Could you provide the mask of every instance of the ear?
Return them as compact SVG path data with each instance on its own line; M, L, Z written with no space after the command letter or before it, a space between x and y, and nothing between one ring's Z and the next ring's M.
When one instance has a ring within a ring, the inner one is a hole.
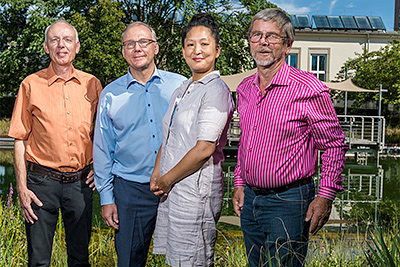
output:
M183 46L182 49L182 55L185 60L186 60L185 55L185 51Z
M285 51L285 55L288 55L292 47L293 43L289 44L289 42L286 46Z
M44 42L43 45L44 51L47 53L45 54L49 54L49 50L46 42Z
M159 47L158 42L155 42L155 54L156 56L159 52Z
M77 42L76 45L76 51L75 51L77 55L79 53L80 49L80 42Z
M218 58L220 54L221 49L220 45L217 45L216 50L216 57L214 58Z

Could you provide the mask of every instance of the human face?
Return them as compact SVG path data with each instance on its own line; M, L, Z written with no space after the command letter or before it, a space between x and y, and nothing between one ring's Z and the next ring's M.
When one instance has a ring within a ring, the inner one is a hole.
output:
M184 45L182 49L183 53L183 56L191 70L192 70L193 80L198 80L214 70L216 58L218 58L220 53L220 46L216 44L215 38L212 34L210 29L204 26L196 26L191 29L188 33L184 41Z
M129 49L126 45L122 47L122 54L132 70L143 71L154 67L154 57L159 51L158 42L151 42L145 47L140 47L139 42L134 42L134 47ZM153 40L153 38L150 29L142 25L136 25L128 29L124 34L122 42L124 43L128 41L138 41L141 39L146 39Z
M281 40L274 44L269 43L265 38L265 33L274 33L279 36L284 36L284 34L278 26L276 22L272 20L266 21L260 19L254 21L252 32L259 32L263 33L263 37L259 41L254 43L250 41L250 48L252 56L258 65L261 66L266 67L281 66L285 60L286 56L289 52L291 48L291 44L289 45L285 44L284 39Z
M47 33L47 42L44 42L44 48L45 52L49 55L53 63L57 66L71 66L74 59L80 48L80 43L76 41L76 34L73 28L69 25L63 22L59 22L50 27Z

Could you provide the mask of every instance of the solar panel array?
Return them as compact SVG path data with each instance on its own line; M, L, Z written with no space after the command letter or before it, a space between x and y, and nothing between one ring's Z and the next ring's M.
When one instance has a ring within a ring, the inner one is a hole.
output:
M316 15L312 16L314 23L316 29L325 30L340 30L375 31L387 31L381 17L377 16L336 16ZM293 23L295 28L300 29L311 29L312 25L311 21L308 15L291 15L290 18Z

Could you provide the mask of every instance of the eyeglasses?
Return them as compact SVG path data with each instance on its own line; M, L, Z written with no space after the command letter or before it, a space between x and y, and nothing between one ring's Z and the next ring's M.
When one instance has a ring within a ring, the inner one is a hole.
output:
M135 48L137 42L141 48L145 48L152 43L156 41L155 40L149 39L141 39L137 41L131 40L126 41L121 44L127 49L131 49Z
M73 38L67 37L61 39L59 38L54 37L56 38L52 38L47 41L52 45L56 45L61 41L59 40L63 40L64 43L68 43L69 44L73 43L74 39L73 41Z
M270 44L275 44L279 43L281 39L285 39L288 37L284 37L272 32L269 32L265 33L265 35L261 32L257 31L253 31L255 32L251 32L249 38L251 42L255 43L259 42L262 38L264 35L265 37L265 40Z

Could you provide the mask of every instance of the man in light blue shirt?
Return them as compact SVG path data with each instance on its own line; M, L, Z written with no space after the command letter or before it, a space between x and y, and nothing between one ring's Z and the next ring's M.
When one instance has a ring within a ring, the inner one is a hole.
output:
M154 56L158 53L159 49L154 30L149 26L141 22L136 22L127 26L122 36L122 53L129 65L128 73L106 86L101 94L96 122L93 153L95 180L96 187L100 194L102 209L102 216L106 224L116 230L115 239L115 245L118 258L118 266L145 266L150 242L154 229L159 199L150 190L149 183L162 137L161 121L168 107L171 94L186 78L177 74L157 69L154 62Z

